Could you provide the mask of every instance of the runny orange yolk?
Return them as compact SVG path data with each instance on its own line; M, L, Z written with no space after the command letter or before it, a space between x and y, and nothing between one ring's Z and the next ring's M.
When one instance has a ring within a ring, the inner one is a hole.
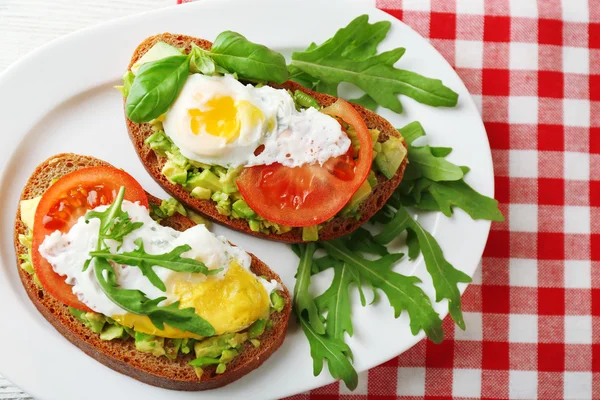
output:
M207 108L203 111L198 108L189 109L187 113L191 116L190 123L190 128L193 133L197 135L202 131L211 135L224 138L228 144L239 136L242 124L247 124L252 127L259 125L266 119L262 111L247 100L235 100L231 97L227 96L210 98L205 104Z
M198 283L191 282L187 280L178 280L166 283L169 292L173 293L180 301L180 308L193 307L197 313L214 327L216 335L241 331L260 318L267 318L269 314L270 303L268 294L264 287L254 275L236 263L232 262L224 277L209 276L205 281ZM166 324L164 330L160 330L154 326L148 317L130 314L111 317L117 322L142 333L170 338L201 338L194 334L170 327Z

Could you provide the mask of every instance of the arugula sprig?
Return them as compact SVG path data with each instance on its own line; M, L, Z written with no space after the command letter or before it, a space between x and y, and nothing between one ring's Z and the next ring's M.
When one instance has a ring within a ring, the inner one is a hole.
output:
M423 255L426 268L431 277L436 293L436 302L448 299L449 303L449 311L454 321L461 329L465 330L465 324L462 316L460 291L457 284L471 282L471 278L463 272L456 269L445 259L442 249L432 235L423 229L421 225L412 218L404 208L400 208L393 219L385 225L383 231L374 237L375 241L386 245L407 229L414 235L409 248L414 259L420 250Z
M408 157L409 163L403 180L389 202L394 208L398 208L402 205L430 211L440 211L449 218L453 213L453 207L458 207L462 209L474 219L482 219L496 221L503 221L504 217L498 208L498 200L480 194L464 181L465 174L470 170L466 167L459 167L443 158L450 154L452 148L442 147L418 146L412 144L416 139L426 135L421 123L415 121L397 130L404 136L408 146Z
M343 340L343 330L336 333L335 322L329 322L330 317L328 314L328 323L326 331L315 301L308 292L310 277L314 262L313 257L315 250L315 243L294 246L295 251L301 259L296 278L296 282L294 290L294 311L307 338L311 349L311 355L313 359L313 371L316 376L322 372L324 360L327 360L328 369L334 378L343 380L349 389L354 389L358 383L358 376L352 365L352 353L349 347ZM320 300L322 308L326 306L328 294ZM349 311L349 303L342 307ZM332 319L337 311L333 310ZM339 312L337 317L344 318Z
M208 75L229 73L236 73L240 78L252 81L284 83L287 79L288 73L284 56L262 45L251 42L239 33L226 31L218 35L210 50L204 50L195 45L188 55L177 55L146 63L141 66L127 93L127 98L125 107L127 116L130 120L137 123L148 122L165 113L180 93L190 73L198 72Z
M94 269L95 267L95 275L103 291L111 301L128 312L138 315L148 316L156 328L163 330L165 324L178 329L196 334L204 337L213 336L215 333L214 327L195 312L194 308L179 309L179 301L170 304L166 306L158 306L162 301L166 300L166 297L161 297L151 300L142 292L138 290L124 289L120 288L117 282L114 270L112 266L106 259L100 258L95 258Z
M403 257L402 253L391 254L385 255L376 260L368 260L358 253L350 251L339 239L320 243L330 256L336 258L355 269L362 280L370 284L373 288L382 290L386 295L395 312L395 318L399 317L402 311L406 310L410 318L411 333L416 334L422 329L433 342L438 343L443 339L442 321L434 310L429 298L421 288L415 284L422 282L416 277L402 275L391 270L392 266Z
M114 254L107 250L94 251L89 254L93 257L100 258L120 264L138 267L153 285L163 292L166 291L165 285L154 271L152 267L157 266L169 269L178 272L202 273L206 275L214 275L223 269L217 269L209 270L204 263L195 259L181 257L181 255L192 248L188 245L182 245L175 248L168 253L160 254L150 254L145 251L142 238L138 238L134 242L138 247L135 251Z
M90 258L86 263L86 267L93 265L95 275L103 291L109 299L126 311L138 315L148 316L154 325L163 331L165 323L172 327L206 337L214 335L215 331L211 324L195 313L194 308L179 309L179 302L175 302L166 306L158 306L166 297L150 299L141 291L120 288L116 278L115 272L109 260L139 267L144 275L155 285L165 291L164 284L152 270L152 266L157 265L183 272L198 272L215 273L219 271L208 271L205 265L199 261L182 258L181 253L190 250L189 246L180 246L168 253L161 255L151 255L146 253L143 248L143 243L141 239L137 240L138 249L132 252L119 254L111 254L106 248L105 239L122 240L128 234L141 227L141 223L132 223L127 213L121 209L126 187L121 187L112 205L102 212L93 211L86 214L86 219L98 218L101 222L99 232L99 238L96 250L90 253Z
M113 203L105 211L91 211L86 214L86 224L90 219L96 218L100 220L100 227L97 245L97 250L106 247L105 240L110 239L122 243L124 237L135 230L143 226L143 222L138 222L132 223L127 212L124 211L120 208L124 199L125 188L121 187ZM88 259L84 265L83 271L86 271L90 264L91 259Z
M293 53L291 63L292 73L304 83L312 82L315 90L337 95L337 86L342 82L353 83L364 91L378 104L399 113L402 113L402 106L396 95L400 94L405 95L427 105L452 107L457 104L458 95L439 80L428 78L413 72L395 68L394 64L405 54L405 48L398 48L378 54L376 54L377 45L385 38L389 29L389 23L368 24L368 15L362 15L350 22L348 26L339 30L332 38L319 45L311 44L307 50ZM361 99L364 104L367 99Z

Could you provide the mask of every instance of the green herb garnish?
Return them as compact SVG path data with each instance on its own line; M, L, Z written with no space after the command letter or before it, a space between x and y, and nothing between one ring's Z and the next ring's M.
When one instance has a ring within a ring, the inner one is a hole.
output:
M188 245L182 245L175 248L168 253L160 254L150 254L145 251L142 238L138 238L134 242L139 248L131 252L113 254L107 250L95 251L90 253L91 257L101 258L121 264L138 267L154 286L163 292L166 291L165 285L154 271L152 267L157 266L169 269L178 272L201 273L208 275L216 274L223 269L219 269L209 270L204 263L195 259L181 257L181 254L187 252L192 248Z
M373 51L385 36L389 28L384 25L369 24L367 14L354 19L347 27L341 29L330 39L318 46L311 45L306 51L292 53L292 72L300 71L306 73L301 77L311 76L317 90L325 88L329 93L336 94L339 83L344 82L352 83L362 89L377 103L398 113L402 112L402 106L396 95L402 94L428 105L453 107L457 104L458 95L439 80L428 78L413 72L395 68L394 64L400 59L405 51L403 47L377 54ZM378 34L372 37L369 33L375 30Z

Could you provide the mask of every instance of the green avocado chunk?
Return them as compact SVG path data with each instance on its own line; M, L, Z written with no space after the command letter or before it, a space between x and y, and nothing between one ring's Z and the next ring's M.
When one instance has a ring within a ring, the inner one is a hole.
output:
M371 186L367 178L359 188L354 194L350 200L346 205L340 212L340 215L345 216L351 215L357 211L361 203L367 198L368 198L372 191Z
M166 161L166 162L161 171L167 178L170 181L174 183L185 184L187 179L187 170L177 165L170 159Z
M403 144L401 139L396 137L390 137L387 141L381 144L381 151L376 154L375 163L380 172L389 179L393 177L407 154L407 151Z
M303 227L302 232L302 240L307 241L317 241L318 239L318 225L314 225L312 226L307 226Z

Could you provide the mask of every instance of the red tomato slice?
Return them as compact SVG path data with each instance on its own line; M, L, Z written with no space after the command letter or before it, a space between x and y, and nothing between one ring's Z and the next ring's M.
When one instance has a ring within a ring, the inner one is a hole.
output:
M78 300L72 291L71 286L65 282L65 277L58 275L41 255L38 250L46 236L57 230L67 232L76 222L78 218L84 215L89 210L99 206L111 204L116 196L121 186L126 186L124 198L132 202L139 201L142 206L148 207L148 201L145 191L133 177L121 170L111 167L88 167L73 172L63 176L57 181L44 193L36 210L34 223L32 249L32 259L35 272L44 289L66 305L85 311L92 311Z
M322 166L315 164L292 168L284 166L278 163L269 165L246 168L237 180L237 184L242 196L249 206L265 219L279 224L296 227L311 226L326 221L337 214L345 206L367 177L372 163L372 145L370 133L361 115L347 102L339 98L336 103L322 110L322 112L341 119L354 128L361 143L357 161L352 158L352 148L347 154L329 160Z

